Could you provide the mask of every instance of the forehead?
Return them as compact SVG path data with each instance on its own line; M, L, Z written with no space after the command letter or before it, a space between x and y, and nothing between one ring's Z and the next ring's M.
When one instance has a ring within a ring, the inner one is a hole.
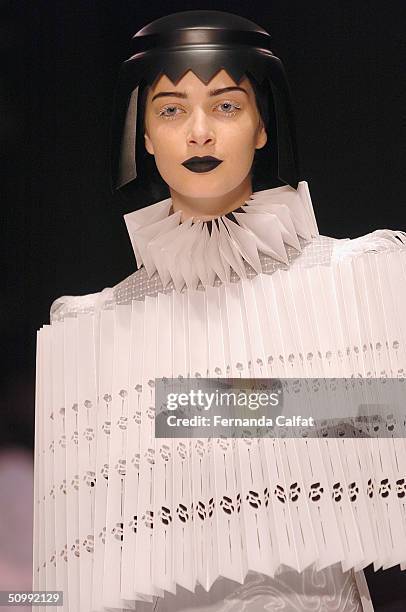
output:
M230 75L222 68L207 84L203 81L190 69L179 81L175 83L170 80L168 76L164 74L157 79L150 89L151 94L159 93L161 91L186 91L207 94L214 89L220 89L235 86L243 86L249 93L253 94L251 83L245 75L237 84Z

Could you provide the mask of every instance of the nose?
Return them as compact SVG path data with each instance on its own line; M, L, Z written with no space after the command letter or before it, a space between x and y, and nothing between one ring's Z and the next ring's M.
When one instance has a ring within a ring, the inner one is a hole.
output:
M204 111L201 109L196 109L192 114L189 125L188 126L187 141L188 146L197 146L201 147L215 144L215 134L211 122Z

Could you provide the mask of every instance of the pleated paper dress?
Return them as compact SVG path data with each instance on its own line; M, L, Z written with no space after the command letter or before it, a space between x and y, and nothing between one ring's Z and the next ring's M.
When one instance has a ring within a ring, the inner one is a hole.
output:
M362 569L373 562L375 569L406 564L406 466L405 423L397 414L359 438L363 425L352 421L352 434L345 438L339 428L325 427L313 438L160 438L154 438L155 378L175 378L181 391L184 378L392 377L404 380L406 368L406 234L383 229L354 240L339 240L319 235L307 184L301 181L297 191L287 186L255 193L239 210L209 222L180 221L180 213L172 213L169 199L124 216L139 270L116 286L91 295L62 297L52 304L50 323L38 330L35 440L34 589L64 591L63 611L137 610L141 612L252 612L256 610L370 612L373 608Z

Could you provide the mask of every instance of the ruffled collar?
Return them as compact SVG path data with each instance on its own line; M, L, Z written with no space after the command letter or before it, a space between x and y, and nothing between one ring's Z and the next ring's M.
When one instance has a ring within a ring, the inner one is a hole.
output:
M213 286L217 276L222 282L230 282L231 269L241 278L246 278L246 264L252 267L258 275L262 270L259 253L263 253L285 264L289 264L285 244L301 252L300 238L307 242L319 234L307 183L303 180L296 189L286 186L255 192L243 206L232 212L211 221L196 221L189 219L182 223L180 211L170 214L172 202L170 198L124 216L125 221L135 255L138 267L144 266L149 277L157 272L165 288L172 280L176 290L180 292L185 285L194 290L199 284Z

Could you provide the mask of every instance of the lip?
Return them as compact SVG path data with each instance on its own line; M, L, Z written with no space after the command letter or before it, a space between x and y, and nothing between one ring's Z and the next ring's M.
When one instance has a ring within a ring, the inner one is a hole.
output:
M198 173L202 173L209 172L216 168L216 167L224 161L212 156L205 156L201 157L195 156L184 161L182 164L185 168L193 172Z

